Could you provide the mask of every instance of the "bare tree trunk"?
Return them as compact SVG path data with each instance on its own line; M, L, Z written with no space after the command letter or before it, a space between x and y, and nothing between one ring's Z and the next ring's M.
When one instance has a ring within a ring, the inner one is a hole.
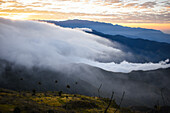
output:
M116 113L118 109L119 108L120 108L122 102L125 94L125 92L124 90L120 103L114 113Z
M107 107L104 112L105 113L107 113L107 111L111 104L113 98L114 92L112 92L111 98L109 103Z
M98 89L98 96L100 99L100 90L102 86L102 84L101 84Z

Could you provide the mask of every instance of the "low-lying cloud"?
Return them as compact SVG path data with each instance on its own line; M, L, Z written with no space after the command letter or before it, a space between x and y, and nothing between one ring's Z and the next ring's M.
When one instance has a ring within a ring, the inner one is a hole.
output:
M109 71L118 72L129 72L133 70L151 70L161 68L165 68L170 67L170 64L167 64L167 61L158 63L146 63L142 64L138 63L131 63L124 61L118 64L111 62L104 62L112 58L118 59L121 58L134 56L131 54L127 54L120 49L114 47L118 46L108 40L98 36L92 35L76 29L64 28L50 24L40 22L30 21L21 21L11 20L0 18L0 59L1 59L31 68L35 66L38 67L48 68L56 70L63 68L69 64L80 63L88 64L89 65L98 67Z
M165 68L170 67L170 64L166 64L169 62L169 59L168 59L164 61L160 61L159 63L151 63L153 62L147 63L132 63L125 61L121 62L120 64L112 62L108 63L105 63L93 62L90 61L82 62L93 66L99 67L103 69L108 71L119 72L126 72L124 73L130 72L134 70L141 70L145 71L149 70L153 70L161 68Z

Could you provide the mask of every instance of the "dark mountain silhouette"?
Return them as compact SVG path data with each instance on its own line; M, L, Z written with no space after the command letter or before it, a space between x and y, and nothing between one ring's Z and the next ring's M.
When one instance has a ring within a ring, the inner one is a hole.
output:
M76 20L57 21L46 20L42 20L51 23L53 23L60 26L64 27L75 28L89 28L105 34L114 35L122 35L131 38L138 38L150 40L154 41L170 43L170 35L164 33L159 30L150 29L140 28L134 28L117 25L114 25L110 23L98 22L91 21L85 20L80 20L74 19Z
M133 53L134 54L136 58L134 59L126 59L127 61L136 62L158 62L162 60L165 60L170 58L170 44L158 42L142 39L134 39L120 35L109 35L98 32L94 30L92 32L88 31L84 31L91 34L97 35L118 43L127 48L122 50L129 52L128 51Z

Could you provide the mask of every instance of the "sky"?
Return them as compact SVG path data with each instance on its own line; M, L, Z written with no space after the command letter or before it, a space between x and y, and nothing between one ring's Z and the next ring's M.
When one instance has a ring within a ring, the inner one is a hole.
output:
M8 18L13 19L22 19L35 20L39 19L46 20L46 19L51 20L57 20L78 19L89 20L105 22L110 23L124 25L122 26L139 27L148 28L162 30L162 31L170 34L170 1L166 0L0 0L0 17Z

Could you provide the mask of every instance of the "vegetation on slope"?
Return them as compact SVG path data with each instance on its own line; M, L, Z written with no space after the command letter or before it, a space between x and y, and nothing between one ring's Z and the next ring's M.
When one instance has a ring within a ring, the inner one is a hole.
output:
M31 91L15 91L4 89L0 89L0 112L3 113L9 113L13 112L17 113L21 112L22 113L48 113L103 113L107 107L109 103L110 99L108 98L91 97L82 95L74 94L65 94L60 91L60 92L51 91L45 92L36 92L35 90ZM115 113L113 112L118 108L117 113L131 113L129 109L125 108L119 108L118 107L118 106L113 99L107 111L107 113Z

